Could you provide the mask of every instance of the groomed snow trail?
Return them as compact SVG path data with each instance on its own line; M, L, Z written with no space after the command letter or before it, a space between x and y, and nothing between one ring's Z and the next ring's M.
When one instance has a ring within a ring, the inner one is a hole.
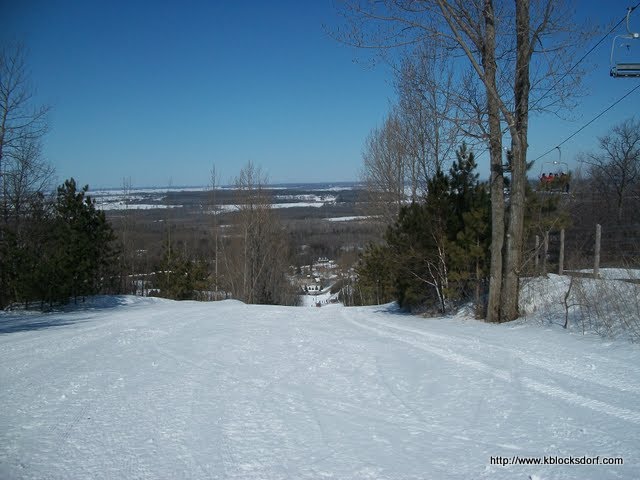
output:
M129 297L106 297L75 311L42 315L0 313L0 479L437 479L640 479L640 349L632 344L614 343L524 324L492 325L461 319L424 319L398 314L392 307L348 308L332 305L321 308L249 306L233 301L210 303L180 302ZM491 465L491 457L586 457L623 457L625 465Z

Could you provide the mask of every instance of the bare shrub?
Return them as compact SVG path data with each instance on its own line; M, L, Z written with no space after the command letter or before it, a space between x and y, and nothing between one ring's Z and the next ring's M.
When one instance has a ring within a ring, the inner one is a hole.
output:
M605 279L594 279L587 275L576 272L569 276L550 275L543 277L531 277L523 279L520 305L521 313L543 324L557 324L567 328L580 328L583 334L591 332L607 338L626 338L633 342L640 342L640 283L635 283L640 275L640 270L605 269Z
M575 306L575 320L581 324L583 332L592 331L602 336L611 338L622 337L627 337L634 342L640 341L640 285L623 280L613 280L609 279L599 280L580 278L575 280L570 302Z

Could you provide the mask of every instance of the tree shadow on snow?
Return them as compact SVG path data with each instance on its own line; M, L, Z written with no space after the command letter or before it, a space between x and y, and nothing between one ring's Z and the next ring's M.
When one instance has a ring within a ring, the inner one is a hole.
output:
M380 313L391 314L405 316L411 316L412 314L407 310L400 307L397 302L393 302L385 304L374 306L374 313Z
M71 302L61 308L62 311L67 312L110 309L127 305L134 303L134 299L141 299L141 297L136 297L121 295L95 295L97 296L86 297L86 300L79 299L75 302Z
M51 312L23 311L0 313L0 335L20 332L31 331L64 326L80 323L91 319L85 316L75 316L69 315L75 312L97 311L119 307L125 305L130 304L131 300L124 296L96 296L94 297L89 297L83 302L79 299L77 304L72 303L58 308Z
M57 316L48 317L28 315L11 315L6 317L0 317L0 335L28 331L39 330L47 328L58 327L64 326L76 323L81 319L75 320L67 319Z

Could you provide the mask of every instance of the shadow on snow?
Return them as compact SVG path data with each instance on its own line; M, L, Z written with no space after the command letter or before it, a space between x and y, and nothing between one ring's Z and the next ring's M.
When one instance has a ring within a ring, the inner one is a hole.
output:
M57 327L61 327L78 323L89 320L89 317L79 316L76 319L65 314L76 312L98 311L123 306L131 303L130 299L124 296L96 296L94 297L89 297L83 302L81 301L77 304L70 304L56 308L53 312L45 313L34 311L12 311L0 313L0 335L21 332L38 330Z

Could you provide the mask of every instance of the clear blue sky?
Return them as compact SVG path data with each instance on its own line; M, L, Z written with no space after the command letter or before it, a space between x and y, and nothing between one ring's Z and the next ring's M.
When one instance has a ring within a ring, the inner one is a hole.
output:
M1 40L23 40L29 51L29 62L38 101L52 105L51 130L45 141L45 154L56 168L59 180L72 176L94 188L121 186L123 177L130 177L134 185L207 185L210 167L215 163L226 184L249 159L263 167L273 182L355 181L361 167L361 149L368 132L380 123L394 97L391 74L383 65L372 69L353 61L365 55L338 43L327 35L322 26L339 23L332 0L296 1L187 1L183 2L53 1L24 0L8 3L0 0ZM640 81L610 79L608 75L609 40L587 59L596 67L587 78L588 93L566 120L549 116L532 118L529 157L533 158L557 144ZM640 102L638 92L563 147L563 159L571 160L578 151L594 148L596 138L618 121L635 113ZM628 3L618 0L578 2L594 20L607 25L623 16ZM636 16L640 30L640 10Z

